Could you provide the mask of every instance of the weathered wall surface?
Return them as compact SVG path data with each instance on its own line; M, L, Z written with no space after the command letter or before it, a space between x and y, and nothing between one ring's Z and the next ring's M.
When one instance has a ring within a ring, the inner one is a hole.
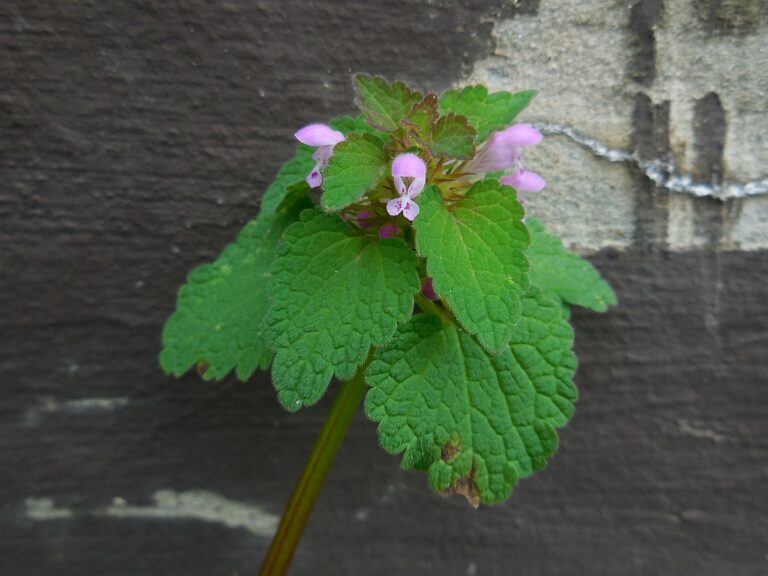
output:
M518 85L537 86L542 92L528 118L540 122L552 136L532 156L531 161L545 166L557 161L548 194L535 199L532 208L583 250L596 250L607 246L628 247L639 241L677 250L703 248L758 250L768 248L768 76L768 3L759 1L697 2L686 0L640 0L629 5L611 0L594 0L582 3L542 0L536 13L498 21L493 31L494 53L476 63L469 79L500 88ZM638 195L637 185L654 188Z
M0 5L0 351L3 399L0 405L0 575L230 575L254 573L330 402L291 416L279 410L266 374L246 384L165 379L156 365L161 325L173 308L176 289L192 266L212 259L257 210L261 193L292 148L291 133L298 125L351 111L350 70L404 78L427 90L480 80L493 88L538 88L542 93L525 116L552 134L527 161L551 182L531 209L595 262L616 287L622 306L604 315L575 313L581 397L575 419L562 435L561 451L544 471L522 483L505 506L473 511L461 500L433 496L420 475L404 472L376 446L375 428L361 416L353 426L297 556L293 574L656 574L763 575L768 567L768 360L768 193L768 7L765 0L586 0L325 2L300 0L155 2L11 1Z

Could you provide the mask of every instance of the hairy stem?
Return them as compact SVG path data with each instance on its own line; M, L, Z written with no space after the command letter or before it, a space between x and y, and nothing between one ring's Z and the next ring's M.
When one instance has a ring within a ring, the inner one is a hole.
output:
M327 475L365 392L364 372L367 367L366 361L352 379L343 383L335 399L328 416L305 467L288 503L261 569L261 576L280 576L286 573L302 534Z
M442 320L452 322L453 320L450 312L445 308L430 300L421 294L415 295L415 302L422 312L434 314L442 319Z

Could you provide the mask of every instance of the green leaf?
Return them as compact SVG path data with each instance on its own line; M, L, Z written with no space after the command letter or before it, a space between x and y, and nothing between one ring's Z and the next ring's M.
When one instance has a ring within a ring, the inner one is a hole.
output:
M416 256L401 240L392 238L373 241L361 235L337 216L314 210L303 212L300 222L288 228L273 267L273 298L269 313L270 333L276 352L272 368L273 380L281 403L290 411L316 403L323 395L332 376L344 380L350 378L368 355L370 347L381 345L392 337L398 324L407 321L412 312L414 296L420 289Z
M388 453L403 453L403 467L427 470L431 486L438 491L462 493L472 504L501 502L507 498L517 481L542 468L557 448L558 442L555 428L564 425L572 415L577 394L572 378L577 363L572 350L573 332L559 314L559 305L545 298L540 291L533 290L523 299L523 314L509 346L496 355L489 354L468 334L450 322L444 323L434 315L418 315L400 329L393 340L379 352L367 370L366 378L371 387L365 401L366 414L379 424L380 443Z
M456 114L465 116L469 119L469 123L478 131L478 141L483 141L493 132L507 127L522 110L526 108L535 95L537 91L526 91L511 93L504 91L489 93L486 87L478 85L467 87L461 90L450 90L444 93L440 100L440 110L441 114L452 112Z
M308 196L312 190L306 181L300 181L286 188L284 195L276 209L277 212L288 210L298 202L305 200L311 207L312 203Z
M545 291L551 296L568 304L582 306L598 312L605 312L609 306L617 304L616 294L591 263L566 249L557 236L547 233L542 223L533 218L528 218L527 225L532 238L530 247L526 253L530 263L530 272L531 282Z
M578 398L578 392L572 380L577 366L576 356L572 350L574 340L574 331L563 315L560 303L536 286L532 286L523 298L521 319L514 329L510 343L510 349L517 363L524 371L536 390L535 414L537 419L543 420L557 428L565 425L574 414L574 404Z
M382 177L388 164L389 158L382 148L382 142L373 136L368 134L359 135L353 134L347 140L336 145L334 153L324 174L323 183L324 192L321 201L324 208L328 210L339 210L361 199Z
M403 124L414 126L422 136L429 136L438 118L438 99L437 95L433 93L429 93L418 103L411 110L407 118L402 121Z
M466 117L450 113L439 118L433 130L429 147L433 155L465 160L473 158L475 153L475 138L477 134L475 129L469 125Z
M269 366L272 354L265 340L264 316L267 309L270 283L270 266L274 257L276 247L285 228L297 219L301 210L312 205L306 197L296 197L293 202L284 204L276 213L263 213L244 227L235 243L227 247L215 262L201 266L191 272L186 283L179 292L176 310L165 325L160 363L165 372L179 377L195 365L205 379L222 379L234 368L239 379L246 381L258 367L263 369Z
M427 258L427 272L432 278L435 291L448 306L468 332L475 334L482 345L492 352L502 349L510 339L513 327L520 315L520 299L528 288L528 263L523 253L529 245L529 236L522 219L523 209L516 199L514 189L501 185L495 180L485 180L474 184L465 197L451 205L444 204L438 188L430 185L419 201L421 212L415 222L417 252Z
M387 135L374 128L367 123L364 115L361 114L355 117L347 116L342 116L335 119L330 122L331 127L342 132L347 138L350 134L359 133L366 133L381 138L385 137Z
M273 213L277 208L286 195L289 187L296 184L304 181L316 163L312 157L314 148L299 143L295 157L287 161L280 169L275 180L267 189L263 197L261 204L261 213Z
M399 127L401 121L407 117L414 105L420 101L422 97L420 93L412 90L402 82L398 81L391 83L380 77L375 77L359 74L354 77L354 82L357 95L357 104L372 126L385 131L392 131Z

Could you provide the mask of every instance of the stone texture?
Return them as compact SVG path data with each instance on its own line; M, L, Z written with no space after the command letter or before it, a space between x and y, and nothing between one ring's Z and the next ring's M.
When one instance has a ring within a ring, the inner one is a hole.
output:
M768 196L742 201L736 210L740 212L731 230L731 236L728 243L737 249L750 250L764 249L766 245L766 238L768 227Z
M671 104L671 142L680 170L689 173L696 170L695 130L699 121L696 116L696 101L708 94L717 94L726 113L726 145L724 151L728 175L735 180L746 181L765 178L768 173L768 68L768 26L760 25L747 34L713 34L698 17L700 8L685 0L667 0L664 4L664 18L656 30L657 53L657 76L651 92L655 101L669 100Z
M553 184L553 193L583 207L578 214L606 209L605 196L617 180L616 170L623 171L622 200L615 204L611 194L611 220L626 230L637 220L636 233L653 243L664 244L679 250L696 249L705 244L754 250L768 247L768 227L754 227L754 219L740 222L741 215L757 213L761 199L746 198L740 210L723 209L720 221L713 226L722 233L696 231L693 205L704 205L708 201L670 198L663 209L644 214L638 211L646 196L685 194L662 186L654 191L638 161L660 164L652 169L660 181L664 163L671 163L677 176L691 178L700 191L723 184L739 190L751 183L768 192L768 66L768 28L763 17L762 0L739 2L694 2L687 0L640 0L631 4L605 0L582 3L541 0L537 13L499 21L493 31L497 46L493 54L477 62L470 76L459 83L484 82L495 88L512 90L533 86L542 91L523 119L569 127L613 150L633 152L618 168L602 160L584 161L584 153L575 142L557 145L558 170L541 170ZM533 202L545 220L549 217L571 244L586 252L605 245L626 246L629 236L611 229L587 229L582 218L563 219L541 198ZM643 129L656 141L649 150ZM636 202L626 202L625 195L641 196ZM644 99L648 114L637 108ZM748 228L749 241L741 242Z
M519 16L498 22L493 31L497 46L492 55L477 62L470 76L461 83L484 83L491 89L538 89L540 94L524 117L528 121L541 121L574 126L614 147L628 147L634 91L627 81L627 73L630 57L630 34L627 27L628 17L627 7L612 0L601 0L583 3L541 0L537 14Z
M528 195L527 207L531 213L543 221L580 251L592 252L607 247L627 247L633 243L635 223L633 190L636 185L630 172L624 165L605 161L561 136L552 136L544 139L540 145L526 153L526 165L546 175L548 185L541 193Z

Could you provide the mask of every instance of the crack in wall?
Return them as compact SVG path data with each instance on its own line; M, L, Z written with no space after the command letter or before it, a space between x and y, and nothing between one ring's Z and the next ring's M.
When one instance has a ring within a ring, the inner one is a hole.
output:
M580 133L572 127L551 123L533 123L544 135L562 135L599 157L611 162L632 164L637 167L657 186L670 192L688 194L698 197L705 197L724 200L768 194L768 177L743 183L725 179L721 183L700 181L689 175L679 173L673 160L668 158L642 159L633 151L612 148L593 138Z

